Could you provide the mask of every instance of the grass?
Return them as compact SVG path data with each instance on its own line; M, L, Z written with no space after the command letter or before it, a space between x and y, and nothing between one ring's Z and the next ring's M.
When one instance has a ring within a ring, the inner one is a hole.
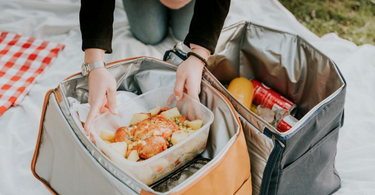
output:
M286 8L292 12L299 21L311 31L319 36L332 32L336 33L340 37L348 40L360 45L367 43L375 45L375 0L279 0Z

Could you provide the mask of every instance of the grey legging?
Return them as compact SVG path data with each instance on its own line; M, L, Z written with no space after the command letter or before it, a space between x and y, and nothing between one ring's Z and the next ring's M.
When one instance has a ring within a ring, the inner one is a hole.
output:
M159 0L123 0L124 6L125 11L127 15L131 31L136 38L146 44L154 45L158 43L163 40L167 33L169 24L170 24L174 37L180 41L184 40L188 32L192 16L193 16L195 0L193 0L189 3L183 7L177 10L172 10L163 5Z

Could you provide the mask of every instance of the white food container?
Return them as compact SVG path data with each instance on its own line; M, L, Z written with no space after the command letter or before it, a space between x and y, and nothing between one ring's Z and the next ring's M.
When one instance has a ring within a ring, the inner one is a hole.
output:
M214 116L212 112L203 105L186 94L180 101L176 101L174 96L173 89L164 87L150 91L128 101L118 106L119 114L115 115L108 113L103 114L96 119L91 127L91 131L95 139L96 146L110 159L118 166L126 172L130 174L135 178L148 185L153 183L182 166L191 160L205 149L209 132L210 126L213 121ZM139 162L133 162L126 159L117 153L106 143L99 137L100 133L103 129L115 132L120 126L129 126L130 121L135 113L147 113L156 106L172 108L177 107L181 114L186 115L187 119L194 120L198 117L203 121L203 126L192 134L177 144L158 154L146 160Z

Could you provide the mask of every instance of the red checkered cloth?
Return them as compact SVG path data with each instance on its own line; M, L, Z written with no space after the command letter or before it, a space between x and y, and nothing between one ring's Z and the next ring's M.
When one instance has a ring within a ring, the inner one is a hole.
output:
M9 107L18 105L28 93L38 77L51 63L53 60L64 47L63 45L42 40L31 37L21 36L21 35L8 32L0 32L0 115L2 115Z

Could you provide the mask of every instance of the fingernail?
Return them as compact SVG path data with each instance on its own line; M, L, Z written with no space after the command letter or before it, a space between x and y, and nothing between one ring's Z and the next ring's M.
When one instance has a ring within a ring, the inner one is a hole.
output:
M118 114L118 110L119 109L115 108L113 109L113 113L117 115Z
M177 96L175 97L178 102L180 99L180 98L181 97Z

